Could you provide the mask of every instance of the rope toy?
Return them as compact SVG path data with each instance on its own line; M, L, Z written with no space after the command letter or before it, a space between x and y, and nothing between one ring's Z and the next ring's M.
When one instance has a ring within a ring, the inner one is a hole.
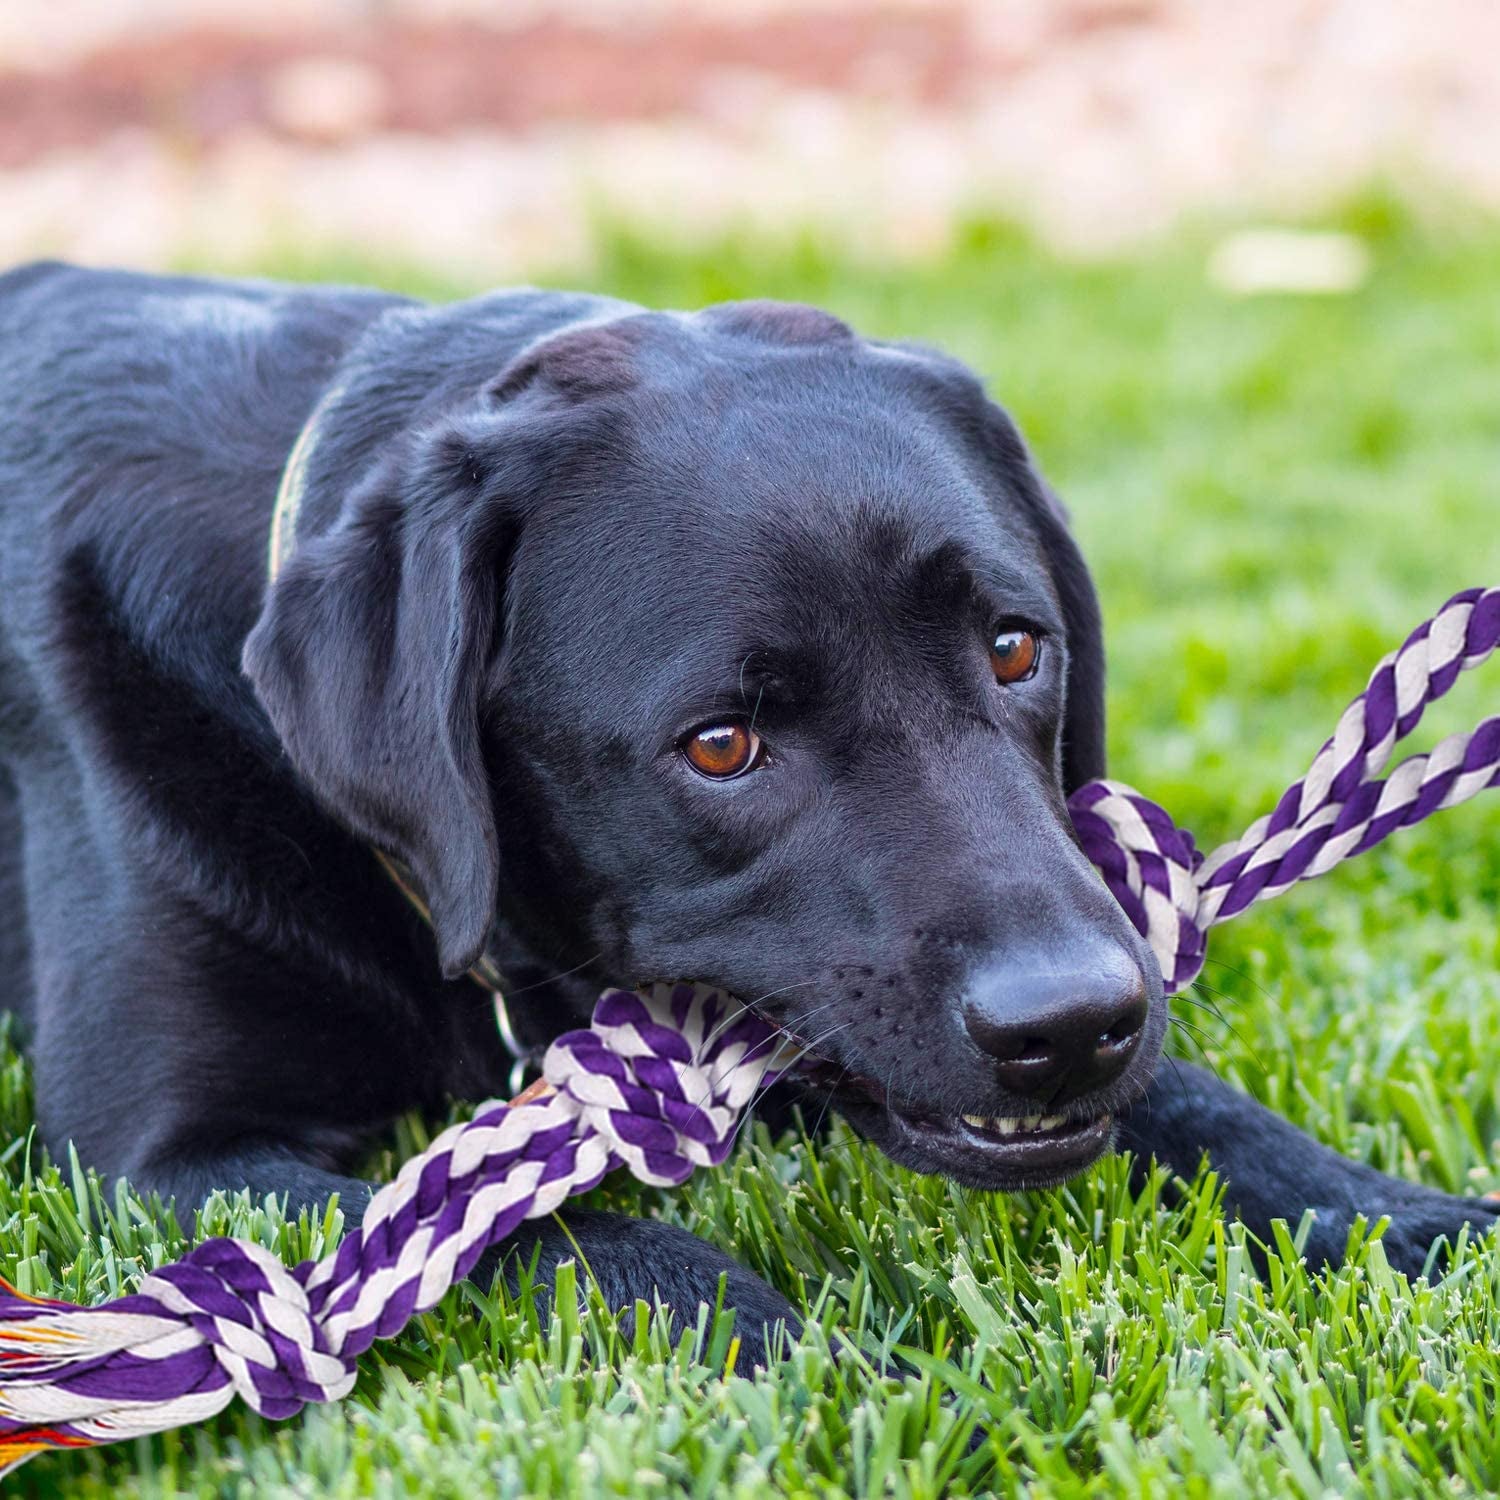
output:
M489 1101L469 1121L449 1128L372 1198L362 1221L327 1258L288 1267L263 1247L232 1239L210 1239L143 1280L137 1293L92 1309L28 1297L0 1281L0 1474L43 1450L110 1443L206 1419L239 1395L264 1417L288 1418L310 1401L338 1401L354 1385L357 1358L375 1339L391 1337L473 1268L484 1250L623 1165L647 1184L672 1187L727 1156L741 1115L762 1083L784 1066L775 1028L723 992L703 986L657 984L636 992L606 990L588 1027L559 1037L546 1054L542 1078L513 1102ZM1394 749L1463 672L1484 662L1500 643L1500 588L1461 592L1381 662L1301 781L1241 837L1205 857L1161 808L1119 782L1094 781L1075 792L1069 804L1083 848L1159 959L1168 995L1189 984L1203 966L1208 929L1382 841L1389 833L1500 785L1500 716L1406 760L1381 781Z
M1471 588L1456 595L1376 666L1364 691L1349 705L1305 776L1286 791L1273 811L1255 822L1243 836L1204 856L1163 809L1123 783L1100 779L1076 790L1068 804L1082 847L1157 958L1169 996L1193 982L1204 966L1209 928L1376 845L1393 832L1500 784L1500 717L1487 718L1470 734L1454 733L1428 754L1411 755L1385 780L1379 780L1397 744L1415 730L1428 706L1449 692L1461 673L1481 665L1500 644L1500 589Z

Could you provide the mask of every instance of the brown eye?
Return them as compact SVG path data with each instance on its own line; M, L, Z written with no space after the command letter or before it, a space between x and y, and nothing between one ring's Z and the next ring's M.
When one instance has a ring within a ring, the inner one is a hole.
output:
M1006 685L1017 683L1034 674L1039 656L1040 644L1037 636L1030 631L1019 629L1002 630L995 638L990 649L991 664L997 681Z
M704 776L721 780L733 778L750 769L760 757L761 741L753 729L741 721L729 721L706 726L692 734L683 745L683 754L693 768Z

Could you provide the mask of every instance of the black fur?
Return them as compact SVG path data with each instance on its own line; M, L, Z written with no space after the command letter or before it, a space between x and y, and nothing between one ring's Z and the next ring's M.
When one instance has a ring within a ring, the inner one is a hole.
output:
M1190 1174L1207 1150L1254 1227L1320 1207L1319 1252L1336 1256L1351 1214L1393 1212L1404 1265L1488 1207L1408 1187L1344 1162L1193 1069L1151 1083L1165 1015L1153 960L1080 855L1065 816L1065 791L1104 771L1103 652L1086 568L1013 427L964 369L932 352L868 342L814 309L752 303L675 316L595 298L523 291L438 309L377 292L155 278L36 265L0 278L0 896L0 985L29 1026L43 1139L139 1186L188 1197L244 1186L315 1204L337 1190L356 1215L369 1188L345 1175L371 1133L402 1110L503 1091L510 1064L484 994L461 975L485 946L504 958L522 1031L539 1041L582 1020L600 984L687 976L725 984L812 1044L827 1066L809 1081L897 1159L994 1188L1056 1178L1082 1161L1029 1169L926 1130L927 1122L1057 1109L1080 1121L1120 1115L1130 1145ZM666 1227L571 1214L578 1246L617 1303L659 1294L691 1318L728 1264L716 1250ZM688 730L730 714L753 720L769 750L763 770L717 785L690 771L676 748ZM294 556L268 591L264 563L272 502L290 448L315 406L320 411ZM1042 636L1037 676L1011 688L995 684L987 645L1005 621ZM730 1283L754 1360L761 1328L792 1309L737 1267ZM427 929L376 866L372 843L412 866L434 909ZM550 1266L573 1246L547 1225L522 1237ZM1119 1014L1126 1040L1106 1060L1100 1035Z

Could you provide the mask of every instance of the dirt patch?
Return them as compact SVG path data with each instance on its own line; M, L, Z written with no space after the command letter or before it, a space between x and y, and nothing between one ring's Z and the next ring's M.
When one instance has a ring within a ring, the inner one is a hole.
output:
M786 0L506 0L266 0L255 12L209 0L8 0L0 9L0 50L30 61L0 71L0 262L40 253L157 265L178 255L240 265L278 248L374 247L389 259L440 260L480 277L586 270L599 217L632 220L660 239L811 230L880 256L930 254L967 210L1003 210L1072 250L1105 251L1169 229L1184 213L1296 213L1379 178L1420 194L1460 195L1500 208L1500 6L1482 0L1268 0L885 0L793 6Z
M355 29L298 31L275 37L202 27L117 42L56 72L0 74L0 165L17 166L56 149L89 145L125 128L154 130L185 147L209 148L248 128L288 139L325 137L330 127L316 111L277 107L287 69L310 58L320 63L337 91L336 63L367 76L357 128L441 135L486 128L515 133L561 123L639 120L714 113L716 89L747 72L787 86L918 107L949 107L990 73L965 8L833 11L771 16L753 23L662 17L634 27L598 27L553 17L503 31L475 24L386 23Z

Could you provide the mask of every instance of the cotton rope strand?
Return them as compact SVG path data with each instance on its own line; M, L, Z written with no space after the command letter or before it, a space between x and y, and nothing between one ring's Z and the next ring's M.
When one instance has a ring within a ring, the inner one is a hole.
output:
M775 1029L721 991L704 986L657 984L636 992L606 990L587 1029L564 1034L547 1051L541 1082L510 1104L492 1100L404 1165L330 1256L290 1267L258 1244L213 1238L144 1278L135 1294L91 1309L25 1296L0 1281L0 1473L43 1450L115 1442L206 1419L239 1395L264 1417L288 1418L310 1401L337 1401L353 1387L358 1356L376 1339L391 1337L474 1267L483 1251L622 1165L646 1183L671 1187L727 1156L741 1114L778 1064ZM1241 838L1205 857L1160 807L1118 782L1096 781L1076 791L1069 804L1084 849L1158 958L1169 995L1201 971L1209 928L1379 842L1389 833L1500 784L1500 717L1404 761L1381 780L1396 745L1465 670L1480 665L1500 644L1500 588L1461 592L1379 665L1303 778Z
M1454 733L1427 754L1412 755L1380 780L1397 744L1415 730L1428 706L1449 692L1461 673L1481 665L1500 644L1500 589L1470 589L1456 595L1376 666L1365 689L1346 710L1305 776L1286 791L1273 811L1206 857L1162 808L1121 782L1093 781L1074 792L1068 805L1083 848L1158 959L1168 995L1188 986L1204 966L1208 929L1378 843L1397 830L1500 784L1500 717L1485 718L1472 733Z

